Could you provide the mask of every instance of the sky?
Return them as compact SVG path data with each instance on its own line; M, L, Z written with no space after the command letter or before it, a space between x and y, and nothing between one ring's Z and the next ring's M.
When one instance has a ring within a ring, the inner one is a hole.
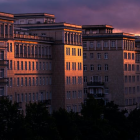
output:
M14 13L12 14L19 13L36 13L40 12L54 14L56 18L56 22L64 22L81 25L102 25L106 24L111 25L115 28L115 32L125 32L129 33L140 34L140 7L140 0L0 0L0 10L1 12Z

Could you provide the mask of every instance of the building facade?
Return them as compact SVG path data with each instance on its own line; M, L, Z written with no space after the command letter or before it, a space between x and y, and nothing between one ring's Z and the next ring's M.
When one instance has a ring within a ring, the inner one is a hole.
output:
M114 101L114 103L118 104L121 109L126 109L130 111L138 106L140 102L139 97L140 97L139 84L139 66L136 62L137 50L136 52L135 41L135 36L131 34L123 33L113 33L113 27L108 25L84 25L83 28L83 60L84 66L83 64L84 74L84 88L85 98L86 98L88 94L92 94L96 99L102 99L106 102L110 101Z
M0 63L5 64L1 69L4 69L5 78L8 78L2 84L3 93L0 95L8 96L12 102L18 102L21 109L25 110L26 104L30 102L36 102L41 101L46 103L46 106L51 114L52 110L57 110L61 107L67 109L67 111L73 110L75 112L79 112L81 109L81 104L83 101L83 59L82 36L82 27L77 25L70 24L64 23L55 23L54 15L46 14L17 14L15 15L2 13L3 18L7 18L6 22L0 21L3 25L0 30L5 32L1 39L3 42L5 47L2 50L2 54L4 50L5 57L1 56L5 59ZM11 22L9 17L9 16L13 16L12 17ZM6 35L7 27L9 32ZM7 23L8 25L10 26L6 27ZM10 21L12 24L10 25ZM12 28L12 35L11 33Z

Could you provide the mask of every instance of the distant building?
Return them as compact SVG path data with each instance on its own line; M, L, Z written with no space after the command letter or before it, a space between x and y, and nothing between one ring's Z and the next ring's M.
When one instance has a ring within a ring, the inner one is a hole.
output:
M1 56L1 74L2 78L0 78L1 82L0 86L1 90L1 96L8 96L12 102L18 102L20 109L25 110L26 103L32 102L36 102L41 101L46 103L46 106L50 112L50 114L52 110L57 110L61 107L67 109L67 111L73 110L75 112L79 112L81 109L81 104L83 101L83 60L82 35L82 28L81 26L65 23L55 23L55 19L54 15L46 14L45 13L39 14L15 14L15 16L11 14L4 13L0 13L0 22L1 26L0 31L1 32L0 36Z
M97 99L102 99L106 101L104 102L113 101L117 104L118 104L121 109L126 109L130 111L135 108L140 104L140 81L139 64L135 58L136 58L138 54L137 50L135 47L135 36L131 34L125 33L113 33L113 27L108 25L83 25L83 67L84 75L83 79L84 83L84 89L85 99L87 96L87 94L91 94Z

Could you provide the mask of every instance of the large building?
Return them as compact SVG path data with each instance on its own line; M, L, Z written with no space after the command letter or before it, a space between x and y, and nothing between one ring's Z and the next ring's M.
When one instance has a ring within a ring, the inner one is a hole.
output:
M113 33L113 27L108 25L83 25L83 60L84 66L83 64L84 74L84 87L85 99L87 96L87 94L91 94L97 99L102 99L106 101L104 102L113 101L119 105L121 109L126 109L130 111L135 108L140 104L140 80L139 65L138 61L134 58L138 55L138 52L135 46L135 36L131 34L125 33Z
M40 14L15 14L15 15L4 13L0 13L0 22L1 26L0 31L1 60L1 77L2 77L0 85L1 91L1 95L8 96L10 100L15 101L19 103L21 109L25 110L25 105L30 102L35 102L42 101L46 103L46 106L51 113L52 110L56 110L61 107L67 109L67 111L73 110L75 112L79 112L81 109L81 104L83 101L83 84L82 80L83 76L83 60L82 37L82 28L81 26L65 23L55 23L55 19L54 15L42 13Z

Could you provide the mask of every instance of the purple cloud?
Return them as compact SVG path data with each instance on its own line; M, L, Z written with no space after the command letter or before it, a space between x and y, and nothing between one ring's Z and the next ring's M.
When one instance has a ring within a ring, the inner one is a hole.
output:
M140 18L139 20L140 7L139 9L140 1L138 0L97 0L48 0L0 0L0 8L2 12L17 13L25 13L34 12L32 13L40 12L44 12L48 13L55 14L56 18L56 21L60 22L63 21L70 23L79 24L79 25L88 24L106 24L113 25L114 28L121 30L125 32L131 32L135 33L140 34Z

